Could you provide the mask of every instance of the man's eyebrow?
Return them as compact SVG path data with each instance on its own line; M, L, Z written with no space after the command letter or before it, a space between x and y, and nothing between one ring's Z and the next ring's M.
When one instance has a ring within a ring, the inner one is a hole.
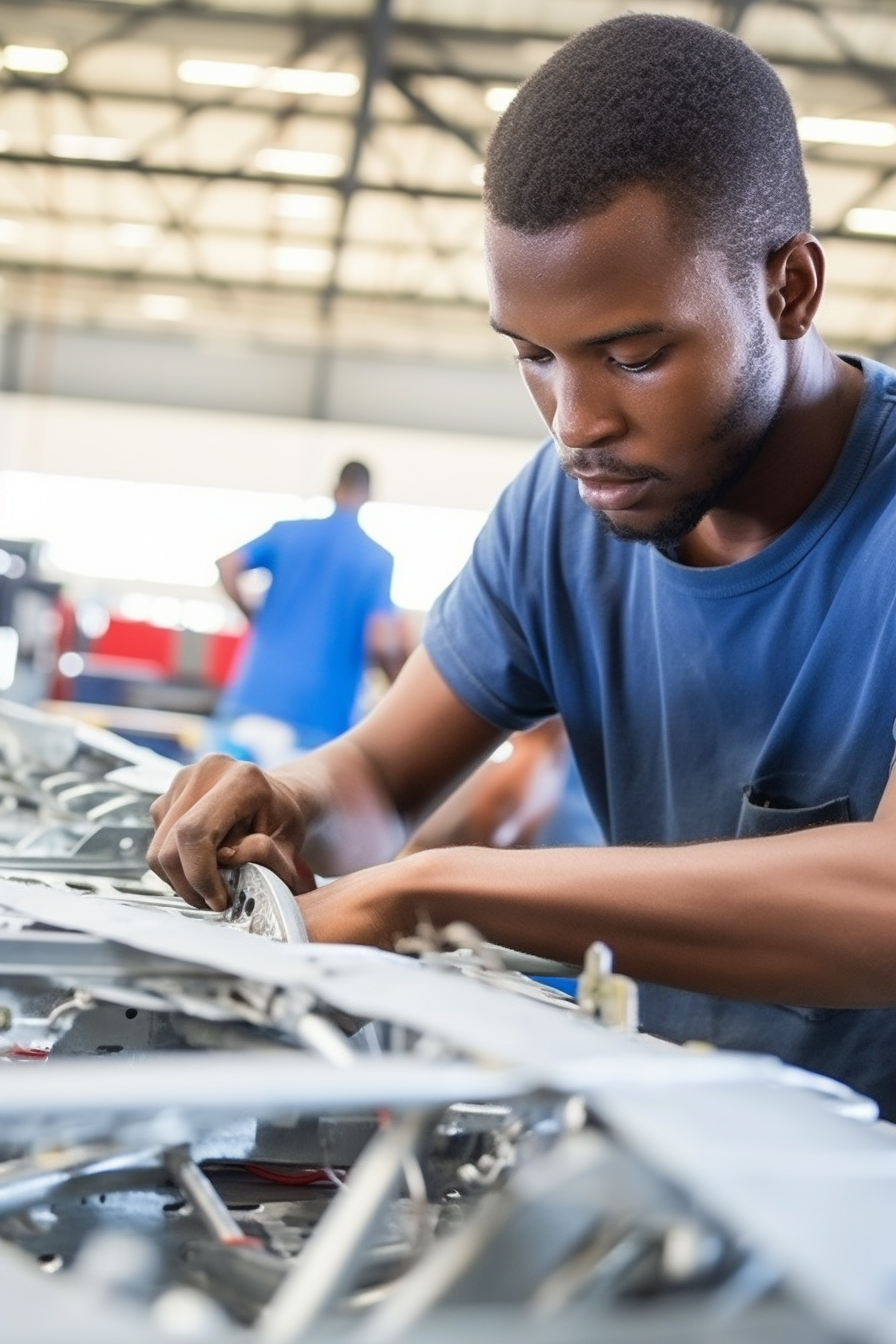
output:
M644 335L662 334L669 330L663 323L645 323L619 328L609 332L584 338L581 344L585 346L594 346L610 344L623 340ZM519 340L536 345L539 343L503 327L495 320L490 318L490 324L495 331L512 339Z

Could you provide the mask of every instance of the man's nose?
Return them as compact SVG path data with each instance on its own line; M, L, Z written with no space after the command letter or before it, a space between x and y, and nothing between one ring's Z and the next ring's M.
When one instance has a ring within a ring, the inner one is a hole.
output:
M569 369L558 370L554 383L554 406L550 424L553 436L570 448L584 448L619 439L625 433L626 423L621 408L606 378L592 371Z

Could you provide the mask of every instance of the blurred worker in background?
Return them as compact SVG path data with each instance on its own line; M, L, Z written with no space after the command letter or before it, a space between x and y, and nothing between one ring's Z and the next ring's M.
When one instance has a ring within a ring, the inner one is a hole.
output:
M250 623L250 630L221 698L210 729L210 747L270 768L345 731L353 721L366 666L373 663L393 681L406 655L400 618L390 598L393 557L361 529L357 514L370 495L370 472L363 463L352 461L343 466L333 493L335 509L327 518L280 521L259 537L216 561L222 586ZM271 582L260 605L253 609L241 588L241 575L253 569L268 570Z

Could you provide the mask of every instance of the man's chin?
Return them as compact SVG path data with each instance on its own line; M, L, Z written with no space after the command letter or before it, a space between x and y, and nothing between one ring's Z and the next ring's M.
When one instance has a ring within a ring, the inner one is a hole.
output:
M672 550L694 530L713 505L717 491L707 491L682 498L672 512L659 516L634 509L612 513L591 509L593 515L607 532L619 540L651 544L663 550Z
M627 519L598 510L592 510L593 515L605 530L615 538L622 541L653 545L662 548L675 547L696 523L683 528L674 518L646 520L639 524L635 520Z

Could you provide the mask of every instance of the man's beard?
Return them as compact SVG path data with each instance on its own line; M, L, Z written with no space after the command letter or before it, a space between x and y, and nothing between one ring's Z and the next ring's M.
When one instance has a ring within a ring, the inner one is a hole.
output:
M615 522L603 511L594 509L594 515L611 534L620 539L649 543L665 551L675 548L724 497L749 470L761 454L780 414L782 395L774 396L766 373L770 363L767 337L758 317L752 338L728 408L707 437L706 444L710 445L729 440L728 446L715 478L704 488L684 497L667 516L648 528L639 529ZM756 424L764 425L757 434Z

